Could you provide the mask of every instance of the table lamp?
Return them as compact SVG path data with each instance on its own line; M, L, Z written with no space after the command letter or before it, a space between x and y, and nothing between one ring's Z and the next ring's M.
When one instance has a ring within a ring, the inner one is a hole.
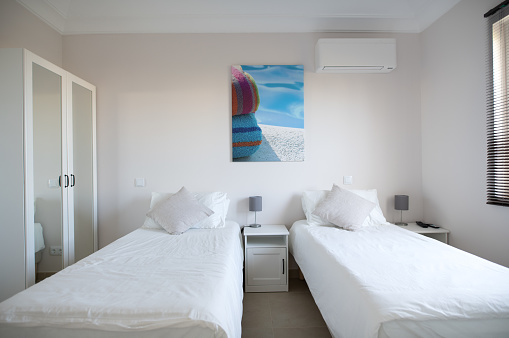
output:
M405 210L409 210L409 196L407 195L395 195L395 207L394 205L395 210L399 210L401 211L401 215L400 222L397 222L394 224L399 225L403 225L405 226L409 224L403 222L402 219L402 211Z
M255 220L254 224L250 224L249 226L255 228L262 226L256 222L256 212L261 211L262 211L262 197L260 196L252 196L250 197L249 198L249 210L255 212Z

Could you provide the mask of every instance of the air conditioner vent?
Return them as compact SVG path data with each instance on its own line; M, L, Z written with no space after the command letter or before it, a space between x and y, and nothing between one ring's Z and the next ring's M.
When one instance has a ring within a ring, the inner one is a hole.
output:
M396 43L395 39L319 39L316 45L315 52L315 60L316 72L321 73L387 73L396 68Z

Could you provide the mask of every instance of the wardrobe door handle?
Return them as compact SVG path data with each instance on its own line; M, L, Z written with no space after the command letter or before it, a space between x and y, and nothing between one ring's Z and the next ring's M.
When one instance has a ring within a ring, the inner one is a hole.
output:
M68 188L69 186L69 176L67 175L65 175L66 183L65 188Z
M69 186L74 187L75 185L75 175L73 174L69 175L71 176L71 185Z

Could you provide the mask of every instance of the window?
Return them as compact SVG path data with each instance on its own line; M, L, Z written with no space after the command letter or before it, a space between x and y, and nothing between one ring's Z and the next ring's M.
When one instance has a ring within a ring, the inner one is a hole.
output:
M506 1L485 14L488 22L487 79L487 204L509 206L509 81L509 6L509 1Z

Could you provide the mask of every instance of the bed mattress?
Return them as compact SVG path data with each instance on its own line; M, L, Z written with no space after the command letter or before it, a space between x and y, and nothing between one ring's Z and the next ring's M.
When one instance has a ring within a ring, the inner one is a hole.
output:
M138 229L114 242L97 252L5 301L0 304L0 337L7 337L177 337L241 337L242 299L242 278L243 256L239 224L227 221L225 228L209 229L191 229L181 235L173 236L161 229Z
M290 249L305 277L311 292L331 332L334 337L509 337L509 269L470 254L435 240L389 224L364 228L358 231L347 231L331 226L310 226L304 221L297 221L291 228L289 238Z

